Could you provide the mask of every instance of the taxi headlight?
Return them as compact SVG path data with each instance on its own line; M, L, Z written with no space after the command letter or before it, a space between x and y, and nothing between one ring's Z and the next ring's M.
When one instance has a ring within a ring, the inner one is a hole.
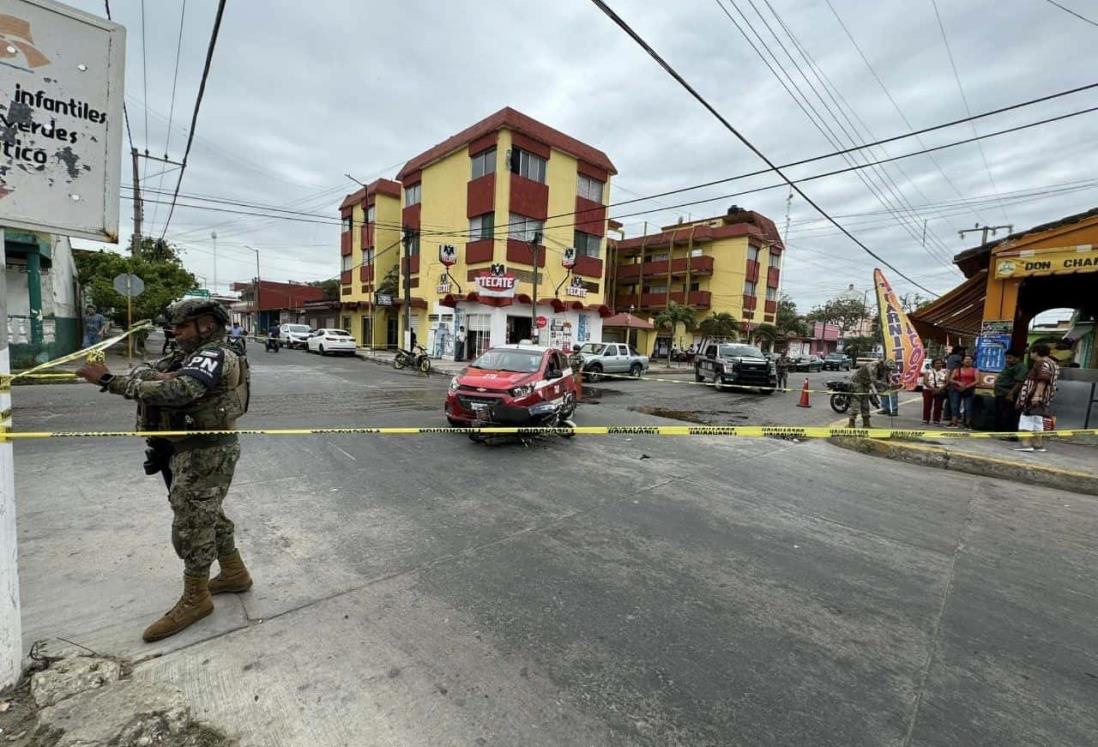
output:
M523 398L533 393L534 389L533 384L526 384L528 385L519 386L512 389L510 391L511 396L517 398Z

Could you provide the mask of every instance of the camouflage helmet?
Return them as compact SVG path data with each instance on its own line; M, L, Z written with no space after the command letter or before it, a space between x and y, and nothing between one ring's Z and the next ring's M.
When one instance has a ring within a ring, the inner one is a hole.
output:
M897 362L893 359L886 359L883 363L884 367L888 369L897 369Z
M212 316L219 324L224 325L228 323L229 317L223 306L215 300L207 298L185 298L169 306L167 313L168 322L175 325L198 319L203 316Z

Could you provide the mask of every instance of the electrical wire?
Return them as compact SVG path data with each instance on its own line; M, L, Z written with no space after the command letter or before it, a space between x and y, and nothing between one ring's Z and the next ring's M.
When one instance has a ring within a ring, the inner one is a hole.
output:
M1050 4L1071 15L1093 26L1098 27L1098 22L1095 21L1061 4L1055 0L1045 0Z
M226 0L218 0L218 5L201 78L193 112L186 145L175 190L177 195L181 185L195 133L199 112L210 70L213 55L224 11ZM173 198L161 237L161 241L166 234L174 212L176 198Z
M930 0L947 54L966 114L971 114L970 108L943 22L938 7L937 0ZM998 188L984 152L982 145L978 143L977 147L983 164L994 192L998 193ZM1004 207L1000 205L1000 210L1004 218L1009 220ZM978 134L976 126L972 124L971 126L974 134Z
M187 0L183 0L178 33L172 89L170 101L168 124L163 158L168 159L172 130L172 124L174 116L174 108L176 97L178 77L180 62L182 38ZM159 209L159 204L154 209L153 216L149 224L154 226ZM158 189L163 189L163 176L165 172L161 172ZM145 110L147 118L150 109L146 106Z

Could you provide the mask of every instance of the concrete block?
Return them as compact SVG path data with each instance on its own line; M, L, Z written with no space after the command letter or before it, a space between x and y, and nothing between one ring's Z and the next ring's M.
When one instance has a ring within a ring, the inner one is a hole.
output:
M95 689L118 680L121 673L121 667L117 662L103 658L91 656L76 656L56 662L48 669L34 675L31 681L31 692L37 706L41 708L53 705L85 691Z
M151 745L159 743L167 736L179 734L186 728L190 718L190 709L182 694L177 688L158 682L130 680L123 680L109 686L83 692L42 710L39 714L39 729L41 733L60 734L56 747L106 747L110 745Z

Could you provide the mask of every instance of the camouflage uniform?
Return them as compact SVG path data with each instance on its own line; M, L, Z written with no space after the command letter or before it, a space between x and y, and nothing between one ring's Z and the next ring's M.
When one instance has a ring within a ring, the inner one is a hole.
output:
M130 374L115 376L107 385L108 391L138 401L138 427L144 430L222 430L235 428L235 419L246 410L248 394L247 360L237 355L226 341L223 330L218 330L191 352L180 351L133 370ZM154 438L149 440L151 462L163 472L173 513L172 542L178 556L185 562L185 573L192 575L206 574L214 560L234 553L234 525L221 510L241 451L236 434Z
M851 378L852 390L850 396L849 422L848 427L853 428L856 424L856 417L860 412L863 427L870 428L871 391L875 387L877 391L888 388L889 370L883 361L871 361L857 370Z

